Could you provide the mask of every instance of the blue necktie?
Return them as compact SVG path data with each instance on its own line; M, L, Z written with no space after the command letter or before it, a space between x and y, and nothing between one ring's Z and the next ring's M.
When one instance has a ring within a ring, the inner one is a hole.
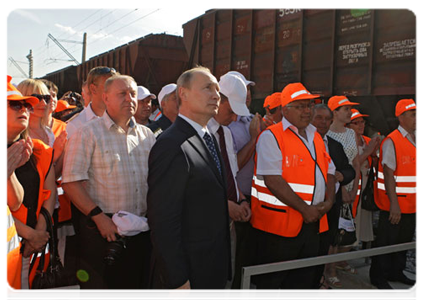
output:
M211 137L208 133L205 133L204 137L202 138L204 139L209 150L213 158L220 173L221 174L222 174L221 167L218 155L213 141Z

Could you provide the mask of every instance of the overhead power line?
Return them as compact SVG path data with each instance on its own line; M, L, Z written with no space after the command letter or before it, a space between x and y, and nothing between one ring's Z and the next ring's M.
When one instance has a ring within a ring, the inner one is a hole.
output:
M111 32L95 41L91 43L90 42L90 46L95 43L100 41L104 39L110 35L138 21L145 18L150 15L154 13L155 13L161 9L156 9L156 10L149 13L121 27Z
M59 42L58 42L49 32L48 37L51 39L57 44L60 49L64 52L78 65L80 64Z
M13 58L14 57L9 57L9 59L13 64L20 72L25 78L29 78L29 77L22 69L19 65Z
M112 25L117 24L115 23L133 13L139 9L135 9L125 14L119 18L111 22L106 26L99 29L99 30L94 33L90 34L90 36L94 36L101 31L107 28ZM73 54L77 52L75 51L79 51L79 49L76 49L74 48L78 46L76 45L74 45L70 47L68 51ZM74 49L76 50L73 50Z

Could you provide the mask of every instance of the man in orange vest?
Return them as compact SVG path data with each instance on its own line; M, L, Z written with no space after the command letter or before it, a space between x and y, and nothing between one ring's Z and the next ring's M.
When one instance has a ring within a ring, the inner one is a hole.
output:
M415 217L416 209L416 138L415 134L416 126L416 103L411 99L404 99L397 102L395 114L399 121L399 127L386 137L381 144L377 184L375 191L375 202L380 209L378 232L375 243L376 247L398 244L412 241L415 231L416 221ZM398 281L410 285L414 285L415 281L408 278L403 273L406 263L406 251L373 257L369 274L372 284L381 289L392 289L388 281Z
M259 137L256 148L256 159L255 170L252 185L252 195L251 206L252 212L251 223L254 228L258 229L258 263L260 264L312 257L318 255L319 243L319 233L328 230L328 226L326 214L332 206L334 200L335 180L335 167L325 148L324 142L314 126L310 124L314 99L319 95L313 95L300 83L287 84L281 94L281 102L283 114L282 121L267 128ZM312 288L315 274L313 267L260 275L257 281L257 288L275 289L282 288L297 289Z

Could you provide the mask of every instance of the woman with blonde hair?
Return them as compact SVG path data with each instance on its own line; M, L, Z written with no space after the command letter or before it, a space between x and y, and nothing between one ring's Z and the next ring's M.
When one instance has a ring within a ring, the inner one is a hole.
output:
M50 105L53 105L53 101L48 88L41 80L27 79L18 84L17 89L21 92L23 96L34 96L40 101L34 106L33 110L34 110L29 119L28 133L31 138L38 139L42 141L54 149L54 154L53 163L55 166L55 175L56 179L60 177L63 164L63 152L66 142L66 131L62 131L64 132L56 138L52 130L49 126L49 116L51 113Z

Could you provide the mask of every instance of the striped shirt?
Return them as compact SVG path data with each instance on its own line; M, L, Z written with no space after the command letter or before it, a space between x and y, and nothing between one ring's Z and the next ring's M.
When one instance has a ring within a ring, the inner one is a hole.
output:
M131 119L130 127L127 133L112 121L106 111L101 118L94 119L83 126L69 139L64 160L62 183L80 181L85 181L84 187L93 201L106 213L114 213L120 210L127 211L140 216L145 216L147 211L146 199L148 187L147 183L148 169L148 155L155 141L154 134L146 127L136 123L134 118Z

